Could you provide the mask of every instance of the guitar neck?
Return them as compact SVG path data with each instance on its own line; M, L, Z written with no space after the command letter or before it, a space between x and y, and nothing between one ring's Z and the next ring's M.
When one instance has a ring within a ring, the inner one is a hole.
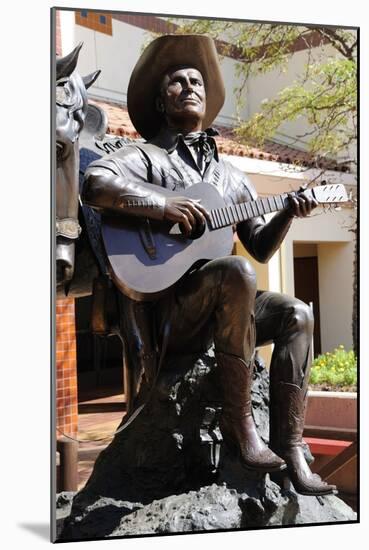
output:
M289 204L288 193L278 195L264 198L260 198L256 200L228 206L221 208L214 209L210 211L210 229L217 229L240 223L255 217L282 210ZM289 195L294 195L298 193L293 192Z

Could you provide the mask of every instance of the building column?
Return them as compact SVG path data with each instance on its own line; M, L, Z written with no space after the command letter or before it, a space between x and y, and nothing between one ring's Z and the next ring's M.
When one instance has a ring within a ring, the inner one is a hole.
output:
M78 479L78 444L73 438L77 438L78 426L78 402L77 379L76 337L75 322L75 304L73 298L57 300L56 305L56 406L57 449L59 453L59 469L57 483L57 491L77 491Z
M61 432L66 435L75 436L78 430L78 410L77 377L76 340L75 321L75 316L74 299L61 299L56 301L56 387L57 426L59 434Z
M55 23L55 43L56 55L58 56L62 56L61 33L60 13L58 9L55 13L56 20Z

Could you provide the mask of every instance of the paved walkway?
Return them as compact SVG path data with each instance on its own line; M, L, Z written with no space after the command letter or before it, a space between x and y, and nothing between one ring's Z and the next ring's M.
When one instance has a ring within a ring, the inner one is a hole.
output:
M103 450L110 442L113 438L113 434L119 425L125 413L125 396L121 393L116 393L117 390L106 390L98 397L92 397L86 394L82 398L79 402L78 409L79 414L78 419L78 440L84 440L84 443L79 443L79 450L85 450L96 451ZM95 459L89 459L85 460L80 460L78 464L78 474L79 478L78 489L81 489L85 484L91 473Z

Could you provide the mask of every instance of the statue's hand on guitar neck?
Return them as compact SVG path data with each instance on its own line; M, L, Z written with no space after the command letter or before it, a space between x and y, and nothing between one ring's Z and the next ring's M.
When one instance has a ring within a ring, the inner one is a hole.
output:
M201 203L200 199L192 199L187 197L176 196L172 197L166 197L165 202L164 215L164 219L171 222L178 223L182 233L187 236L194 232L197 227L203 227L210 218L208 213Z
M296 217L301 218L306 217L310 215L312 210L318 206L317 200L311 195L310 196L303 191L300 191L296 194L290 194L288 195L290 203L287 209L291 217Z

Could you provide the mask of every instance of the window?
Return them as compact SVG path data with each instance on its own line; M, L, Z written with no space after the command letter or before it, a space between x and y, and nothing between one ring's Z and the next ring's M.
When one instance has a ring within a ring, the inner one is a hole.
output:
M112 15L108 13L89 10L85 9L81 10L75 11L75 22L76 24L97 32L100 32L112 36L113 31L112 26Z

